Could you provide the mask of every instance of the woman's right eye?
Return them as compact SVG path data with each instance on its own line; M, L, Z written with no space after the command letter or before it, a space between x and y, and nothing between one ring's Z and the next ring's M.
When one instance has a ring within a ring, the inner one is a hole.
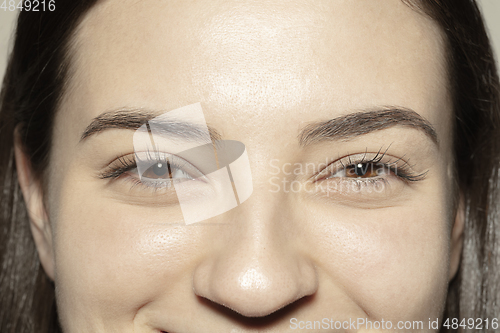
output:
M163 181L172 181L192 180L196 177L178 166L172 164L167 161L158 161L143 172L140 176L142 181L146 180Z
M108 180L108 188L121 200L135 204L154 205L155 207L163 205L178 205L181 201L186 202L194 200L203 200L213 197L217 188L217 181L206 175L196 166L189 161L173 154L157 152L137 152L122 156L111 162L103 172L99 175L101 179Z
M153 188L158 189L163 188L168 189L175 183L199 179L204 179L204 175L197 168L187 161L177 156L170 154L156 152L153 155L149 153L136 153L123 156L112 162L108 169L101 174L99 178L116 180L120 179L133 181L135 187L140 184L146 188Z

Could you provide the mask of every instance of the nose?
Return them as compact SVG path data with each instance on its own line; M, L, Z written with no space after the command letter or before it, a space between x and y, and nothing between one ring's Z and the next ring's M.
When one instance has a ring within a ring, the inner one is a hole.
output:
M313 264L295 241L298 233L293 231L293 226L285 215L275 208L270 209L268 215L263 212L265 205L250 199L246 204L239 207L231 215L226 217L231 220L227 229L221 232L218 236L221 246L217 246L217 250L203 260L195 269L193 281L194 291L197 296L203 297L230 309L246 317L258 317L270 314L306 296L314 294L318 287L317 275ZM253 209L260 206L259 210ZM281 205L272 205L276 207Z

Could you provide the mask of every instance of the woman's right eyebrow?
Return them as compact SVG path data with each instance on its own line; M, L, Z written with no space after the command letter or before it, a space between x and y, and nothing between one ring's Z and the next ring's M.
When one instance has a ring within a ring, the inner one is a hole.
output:
M84 141L91 136L109 129L123 129L136 130L158 117L161 112L157 111L142 109L129 109L125 108L111 111L105 112L94 118L81 135L80 142ZM208 135L205 129L196 124L180 119L171 119L167 121L161 121L155 120L155 124L161 129L161 134L165 136L170 136L182 139L188 141L194 141L207 142L221 140L221 134L214 128L208 125Z
M439 148L439 142L436 131L430 122L411 109L400 107L383 107L383 108L366 111L356 112L334 118L330 120L312 123L304 127L298 136L299 144L303 147L316 143L325 141L346 140L377 131L396 126L403 126L418 130L422 132Z

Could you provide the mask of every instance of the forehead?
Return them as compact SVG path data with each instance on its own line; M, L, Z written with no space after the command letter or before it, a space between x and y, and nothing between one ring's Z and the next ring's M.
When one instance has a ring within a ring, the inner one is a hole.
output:
M125 106L144 107L166 110L201 101L216 115L228 116L222 110L231 110L232 117L271 118L286 114L289 120L303 121L303 113L310 110L307 121L321 120L356 109L369 108L375 105L397 105L414 109L438 127L445 122L448 97L443 42L438 26L428 18L416 12L398 0L344 1L299 1L287 2L249 1L118 1L108 0L94 7L84 19L76 36L73 61L75 72L71 99L80 110L76 116L84 123L108 109Z

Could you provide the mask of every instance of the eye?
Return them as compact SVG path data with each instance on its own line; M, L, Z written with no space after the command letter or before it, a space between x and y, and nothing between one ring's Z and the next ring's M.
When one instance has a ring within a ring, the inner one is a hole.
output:
M378 176L388 175L391 172L385 164L369 162L363 163L357 163L346 166L325 178L334 178L338 177L347 178L374 178Z
M126 179L133 180L135 185L143 185L147 188L163 188L167 189L172 187L173 184L192 180L205 180L204 175L200 170L187 161L174 155L159 152L151 153L138 153L126 155L115 160L99 177L103 179L113 179L111 180Z
M407 183L419 181L425 178L427 171L420 173L415 172L414 167L400 157L391 156L380 152L374 153L367 152L360 154L349 155L329 164L315 177L315 181L327 180L365 182L371 182L385 180L401 180Z
M180 167L170 163L167 161L159 161L153 165L146 170L141 174L141 180L169 181L170 179L175 180L191 180L195 178ZM137 173L137 168L133 170Z

